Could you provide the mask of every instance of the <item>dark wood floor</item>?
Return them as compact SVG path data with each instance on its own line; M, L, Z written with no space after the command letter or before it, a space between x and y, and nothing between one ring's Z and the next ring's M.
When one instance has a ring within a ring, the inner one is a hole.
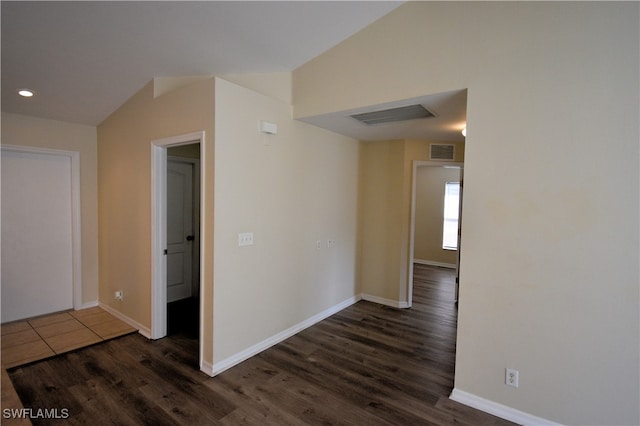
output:
M139 335L131 335L8 372L25 407L69 409L67 424L116 424L305 425L414 425L421 424L506 425L510 423L451 401L448 396L452 389L455 357L456 310L453 298L453 276L450 270L416 265L413 309L400 310L362 301L211 379L196 369L198 341L179 333L157 341L149 341ZM35 418L33 424L48 424Z

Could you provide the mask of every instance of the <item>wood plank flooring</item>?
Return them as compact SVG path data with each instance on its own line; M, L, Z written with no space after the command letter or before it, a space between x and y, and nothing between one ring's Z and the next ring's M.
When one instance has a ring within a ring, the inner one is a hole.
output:
M506 425L510 423L447 399L452 389L455 358L456 311L453 299L453 276L450 270L417 265L415 269L414 308L401 310L362 301L211 379L197 370L198 341L180 333L157 341L149 341L139 335L130 335L44 361L10 370L9 374L25 407L69 409L70 417L64 423L75 424L91 423L132 425L143 424L163 425L180 424L241 425ZM44 419L33 419L33 424L49 424Z

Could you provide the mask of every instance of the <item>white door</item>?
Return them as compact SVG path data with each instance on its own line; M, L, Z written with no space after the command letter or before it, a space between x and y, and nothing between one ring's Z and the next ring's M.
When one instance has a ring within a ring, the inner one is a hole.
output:
M70 156L30 152L2 150L1 161L2 194L1 225L2 274L1 289L2 323L72 308L73 304L72 181L71 160Z
M167 303L191 297L193 272L192 265L194 236L193 213L193 179L194 169L193 164L168 159L167 164Z

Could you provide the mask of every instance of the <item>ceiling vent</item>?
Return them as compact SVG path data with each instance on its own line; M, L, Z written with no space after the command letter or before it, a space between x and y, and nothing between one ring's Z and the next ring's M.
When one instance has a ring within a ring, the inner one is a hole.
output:
M377 111L351 115L351 117L368 125L372 125L386 123L404 121L425 118L435 117L436 115L421 105L417 104L418 105L413 105Z
M430 144L429 153L429 159L439 161L453 161L455 153L455 145L451 144Z

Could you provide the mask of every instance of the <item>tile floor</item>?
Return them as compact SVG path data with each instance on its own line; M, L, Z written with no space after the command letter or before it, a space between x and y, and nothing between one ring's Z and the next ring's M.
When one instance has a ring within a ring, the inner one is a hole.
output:
M1 325L1 347L2 367L6 369L22 365L103 341L116 337L135 332L136 330L99 307L58 313L21 321Z

